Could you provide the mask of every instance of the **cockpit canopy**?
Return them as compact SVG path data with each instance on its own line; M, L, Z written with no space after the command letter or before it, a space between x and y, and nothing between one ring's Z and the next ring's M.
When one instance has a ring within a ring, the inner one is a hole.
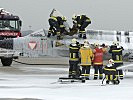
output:
M44 29L40 29L40 30L34 32L30 34L29 35L33 37L45 37L46 35L46 31Z

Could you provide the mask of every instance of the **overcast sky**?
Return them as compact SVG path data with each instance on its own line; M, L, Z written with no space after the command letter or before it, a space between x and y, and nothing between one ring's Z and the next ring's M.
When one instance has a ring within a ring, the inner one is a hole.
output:
M60 11L63 15L67 17L70 26L72 21L71 18L73 14L73 13L80 14L85 14L91 18L92 22L92 24L91 25L87 27L87 29L108 30L133 30L133 0L0 0L0 7L2 7L11 12L14 14L19 15L23 22L23 25L22 30L26 30L29 29L29 26L32 26L31 29L36 30L43 28L48 29L49 26L48 21L49 15L53 8L54 8Z

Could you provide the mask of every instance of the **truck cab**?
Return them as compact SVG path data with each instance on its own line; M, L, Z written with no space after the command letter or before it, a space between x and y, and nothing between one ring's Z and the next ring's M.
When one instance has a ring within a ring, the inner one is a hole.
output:
M10 15L6 15L0 14L0 40L7 38L12 38L21 37L21 31L20 33L21 29L22 23L18 16Z
M0 52L0 56L1 62L3 66L10 66L12 63L13 59L14 59L18 58L19 54L18 52L11 50L14 48L10 48L13 43L11 39L12 38L22 37L21 36L21 30L22 22L19 17L19 16L14 15L8 12L3 8L0 8L0 46L1 44ZM8 44L8 48L5 49L5 45L6 47ZM10 42L4 42L5 40L8 41Z

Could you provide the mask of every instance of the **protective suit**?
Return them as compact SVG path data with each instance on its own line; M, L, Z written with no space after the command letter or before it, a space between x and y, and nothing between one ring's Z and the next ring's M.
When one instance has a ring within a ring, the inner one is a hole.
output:
M99 44L95 44L95 49L93 50L94 56L93 64L94 70L94 79L96 80L98 77L99 75L99 79L102 79L103 77L103 56L106 51L106 49L104 49L104 48L99 46ZM98 72L99 72L99 73L98 74Z
M122 65L123 65L123 58L122 51L124 50L122 46L119 46L119 43L115 42L114 41L113 45L111 45L109 52L110 53L112 54L112 58L114 61L115 66L116 68ZM117 71L117 76L121 78L119 79L123 79L123 73L122 69L121 69Z
M81 64L80 64L82 67L82 74L81 75L87 79L89 80L90 73L90 69L92 61L94 56L93 55L92 49L90 48L88 43L84 43L84 46L80 48Z
M57 35L57 39L59 40L63 38L62 37L61 35L65 30L64 21L65 23L66 19L63 15L63 17L59 16L51 16L48 21L49 21L50 29L49 27L48 36L49 37L50 37L52 33L54 35L52 36Z
M79 38L82 38L82 34L83 35L83 39L84 39L88 38L86 36L85 28L90 24L91 24L91 22L90 18L85 15L76 15L74 14L72 18L74 26L78 26L77 27L79 30Z
M76 39L74 39L76 38L72 39L72 41L69 47L69 55L70 53L69 60L69 66L70 64L69 71L69 77L76 78L77 78L76 74L77 76L77 71L79 60L79 52L80 46Z
M104 67L104 71L103 71L105 75L106 80L106 84L109 84L111 82L114 84L119 84L120 82L118 79L117 75L116 77L117 73L116 71L117 71L115 66L114 65L114 61L111 59L110 59L108 64Z

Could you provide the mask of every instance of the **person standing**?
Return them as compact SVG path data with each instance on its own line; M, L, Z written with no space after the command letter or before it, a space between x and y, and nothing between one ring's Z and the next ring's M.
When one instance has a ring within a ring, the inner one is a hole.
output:
M79 52L80 46L76 39L74 38L73 38L69 47L69 55L70 53L69 60L69 66L70 64L69 71L69 77L72 78L76 78L76 74L78 74L76 72L78 67L79 59Z
M81 63L80 65L82 66L82 70L81 74L85 79L89 80L90 72L91 63L93 59L94 56L93 55L92 49L90 48L89 43L90 42L84 41L84 47L83 45L80 49Z
M94 56L93 64L94 70L94 79L95 81L98 77L99 75L99 79L102 79L103 77L103 55L106 51L106 49L102 47L99 47L101 46L97 43L95 43L95 49L93 50Z
M122 65L123 65L123 58L122 51L124 50L122 46L121 45L120 47L118 42L113 42L113 45L110 46L109 54L110 52L112 54L112 58L114 61L115 66L116 68ZM123 79L123 73L122 69L118 69L120 70L117 70L117 76L121 78L119 79Z

